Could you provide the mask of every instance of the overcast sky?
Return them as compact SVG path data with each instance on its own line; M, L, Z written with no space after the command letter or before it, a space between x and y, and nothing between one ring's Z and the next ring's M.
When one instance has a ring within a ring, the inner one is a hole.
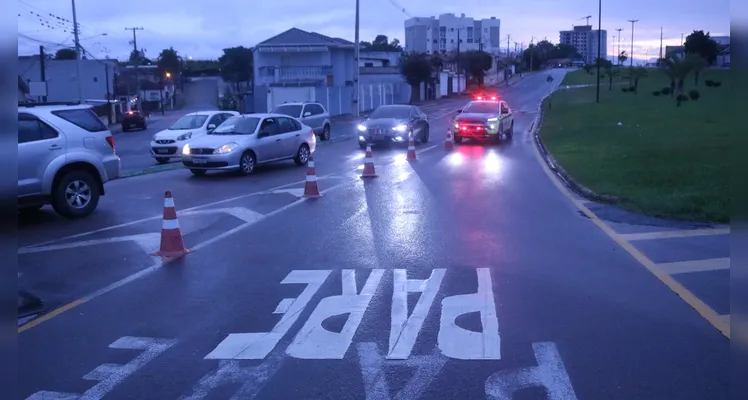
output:
M163 49L172 46L182 55L196 59L217 58L223 48L241 45L248 47L293 27L354 41L355 0L325 0L307 1L285 0L133 0L117 3L88 0L77 0L77 16L81 31L81 45L96 57L126 59L131 49L132 32L126 27L143 27L137 33L138 47L146 49L146 57L155 57ZM447 13L464 14L474 18L487 18L494 16L501 20L502 46L506 46L506 35L511 34L510 42L529 43L532 36L559 42L559 30L571 28L575 24L585 25L584 15L594 15L590 22L596 29L598 0L526 0L522 1L480 0L361 0L361 40L372 40L378 33L403 40L403 22L409 15L427 17ZM665 44L678 45L682 34L698 30L711 31L712 35L730 35L730 0L715 0L708 2L673 0L603 0L602 28L608 30L609 43L617 43L615 28L624 28L622 46L629 50L631 33L630 19L639 19L635 26L634 53L646 58L656 57L659 51L660 26L664 31ZM37 53L40 43L53 52L63 46L73 46L71 1L64 0L8 0L16 3L18 16L18 51L20 55ZM609 54L615 50L609 45Z

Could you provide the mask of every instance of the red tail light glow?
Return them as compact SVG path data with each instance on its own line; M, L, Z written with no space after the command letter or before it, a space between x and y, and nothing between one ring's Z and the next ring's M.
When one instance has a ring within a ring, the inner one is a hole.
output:
M114 138L111 136L107 136L106 139L107 143L114 149L115 147Z
M497 97L496 96L492 96L491 99L492 100L497 100Z
M476 100L482 100L483 99L482 96L478 96L477 98L476 96Z
M133 111L128 111L128 114L132 115L133 113Z

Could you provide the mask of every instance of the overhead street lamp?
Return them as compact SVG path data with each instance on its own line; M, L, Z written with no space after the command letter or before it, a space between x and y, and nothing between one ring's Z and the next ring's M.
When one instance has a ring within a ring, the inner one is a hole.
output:
M602 42L601 27L601 6L602 0L599 0L598 10L598 14L599 19L598 24L598 32L597 36L598 42L597 67L597 77L596 98L596 102L599 103L600 101L600 86L601 80L600 76L601 62L601 46Z

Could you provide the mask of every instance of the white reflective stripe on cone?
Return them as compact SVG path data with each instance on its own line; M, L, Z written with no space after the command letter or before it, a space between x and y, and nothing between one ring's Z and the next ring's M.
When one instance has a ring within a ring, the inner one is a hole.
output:
M173 219L175 220L163 220L162 230L163 229L179 229L179 223L177 219Z
M167 208L174 208L175 206L174 199L169 197L165 197L164 200L164 207Z
M310 175L306 176L306 181L309 182L316 182L317 180L317 179L316 175Z

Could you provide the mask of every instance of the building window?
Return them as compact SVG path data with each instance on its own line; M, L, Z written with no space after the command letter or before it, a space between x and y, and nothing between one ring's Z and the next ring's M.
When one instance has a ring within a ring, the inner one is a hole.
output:
M440 27L439 29L440 33L440 37L442 38L446 37L446 27Z
M467 32L467 39L468 43L472 43L473 39L473 27L468 27L466 28Z
M454 39L452 39L451 38L450 43L454 43Z
M454 32L454 28L450 28L450 32Z

